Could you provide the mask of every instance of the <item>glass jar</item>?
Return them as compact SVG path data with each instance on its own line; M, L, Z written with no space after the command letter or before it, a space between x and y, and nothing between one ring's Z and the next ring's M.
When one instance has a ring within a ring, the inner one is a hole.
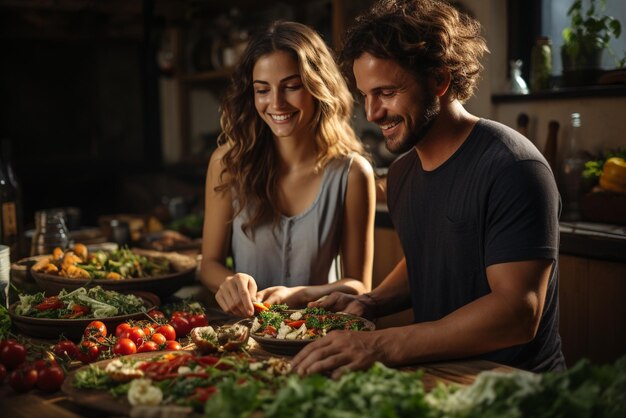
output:
M551 41L549 37L538 37L532 49L531 54L531 66L530 85L531 91L535 91L548 90L550 87L550 79L552 71L552 54Z
M63 251L72 245L68 230L66 226L65 217L63 211L53 210L39 211L35 213L35 220L36 228L32 239L31 248L31 256L49 254L51 254L55 247L60 247Z

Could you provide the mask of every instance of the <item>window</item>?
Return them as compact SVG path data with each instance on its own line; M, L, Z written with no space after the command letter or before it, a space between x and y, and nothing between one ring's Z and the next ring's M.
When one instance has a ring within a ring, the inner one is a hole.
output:
M553 74L560 74L562 70L560 55L560 50L562 43L562 30L569 25L570 19L567 13L574 0L542 0L541 19L542 34L551 37L553 50ZM610 53L603 54L602 68L606 69L613 69L617 66L616 59L624 58L626 51L626 34L623 33L618 39L612 39L608 47L616 54L612 57ZM606 14L615 18L621 22L623 31L626 31L626 2L623 0L606 0Z
M569 25L570 19L567 12L575 0L508 0L508 54L507 65L509 60L520 59L524 62L522 74L525 80L529 80L530 52L535 40L538 36L549 36L552 42L553 60L553 75L559 76L562 71L560 52L562 41L562 30ZM626 54L626 2L622 0L606 0L606 14L612 16L621 22L623 34L617 40L613 39L610 44L611 49L619 59L624 58ZM615 57L606 52L603 57L603 68L612 69L617 66Z

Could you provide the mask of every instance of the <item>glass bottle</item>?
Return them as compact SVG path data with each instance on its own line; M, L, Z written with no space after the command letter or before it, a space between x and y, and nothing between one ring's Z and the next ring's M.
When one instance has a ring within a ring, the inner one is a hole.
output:
M58 210L36 211L35 218L36 229L32 239L31 250L31 256L51 254L55 247L59 247L64 251L72 244L67 229L63 212Z
M510 74L511 92L515 94L527 94L529 93L527 85L525 81L522 77L521 73L523 62L520 60L510 60Z
M8 159L6 141L2 141L2 152L0 155L0 244L9 247L11 261L16 261L20 255L20 242L21 231L19 226L18 209L20 205L18 203L18 191L11 181L7 171L8 165L7 163Z
M552 71L552 54L551 41L549 37L538 37L535 44L532 49L531 54L531 66L530 85L531 91L538 91L550 89L550 79Z
M557 140L558 138L558 132L560 125L558 121L550 120L548 127L548 133L546 141L543 152L543 154L550 166L554 175L556 171L556 163L558 144Z
M571 124L568 141L563 156L560 172L560 185L563 207L561 219L569 221L573 221L580 220L580 211L579 202L582 190L582 173L585 163L588 159L586 154L580 147L581 118L579 113L572 113L571 118Z

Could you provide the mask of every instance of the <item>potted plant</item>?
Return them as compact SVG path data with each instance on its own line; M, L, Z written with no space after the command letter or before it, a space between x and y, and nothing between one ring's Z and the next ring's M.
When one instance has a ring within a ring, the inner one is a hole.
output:
M565 28L562 33L564 42L561 48L561 53L563 68L563 85L583 85L593 83L601 72L601 60L604 50L608 49L610 39L619 37L621 33L621 25L619 20L605 14L606 0L589 0L589 7L583 12L583 0L575 0L567 14L571 20L570 26Z

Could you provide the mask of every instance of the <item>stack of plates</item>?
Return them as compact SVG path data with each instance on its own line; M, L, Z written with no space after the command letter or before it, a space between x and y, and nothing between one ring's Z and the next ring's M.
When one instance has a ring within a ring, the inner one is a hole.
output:
M10 269L10 248L4 245L0 245L0 303L6 307L8 297L7 297L9 285Z

